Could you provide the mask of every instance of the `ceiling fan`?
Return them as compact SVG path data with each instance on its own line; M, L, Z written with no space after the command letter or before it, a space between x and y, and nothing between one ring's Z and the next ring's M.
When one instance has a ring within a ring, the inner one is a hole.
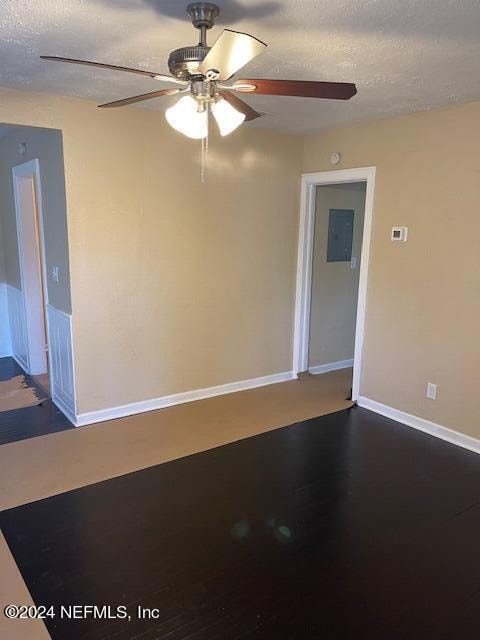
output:
M175 50L169 55L168 64L172 76L149 71L102 63L52 56L41 56L42 59L97 67L148 76L156 80L175 84L177 86L98 105L102 108L119 107L167 95L187 93L173 106L166 110L166 119L172 127L190 138L203 139L208 136L208 112L212 113L222 135L229 134L245 121L251 121L262 115L236 95L246 93L344 100L348 100L356 94L356 86L351 83L344 83L267 79L231 79L239 70L263 51L267 45L251 35L231 30L226 28L211 48L207 44L207 30L212 27L220 11L216 5L208 2L195 2L188 5L187 11L195 28L199 30L199 45L183 47Z

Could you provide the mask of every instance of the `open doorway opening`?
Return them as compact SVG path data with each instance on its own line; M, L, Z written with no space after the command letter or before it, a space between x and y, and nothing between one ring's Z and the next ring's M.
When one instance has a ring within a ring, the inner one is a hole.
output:
M348 369L345 373L349 393L351 393L353 368L358 291L365 208L366 181L316 186L311 292L308 351L308 372L315 375L342 369Z
M50 432L56 427L74 422L76 411L73 357L69 258L62 133L57 130L26 126L0 125L0 444Z
M322 373L336 369L344 370L354 364L351 379L351 399L355 402L359 398L366 309L368 271L376 168L371 166L355 169L311 173L302 175L293 350L293 371L298 374L307 371ZM324 186L337 187L323 193L319 190ZM314 268L319 267L314 277ZM352 359L352 340L353 344L353 364ZM342 188L349 185L349 189Z

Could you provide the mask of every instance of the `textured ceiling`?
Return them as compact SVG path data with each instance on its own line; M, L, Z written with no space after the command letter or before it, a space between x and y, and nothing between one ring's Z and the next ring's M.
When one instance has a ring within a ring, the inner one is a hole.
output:
M348 102L281 97L249 96L245 99L267 115L250 125L297 133L311 133L334 126L472 100L480 99L480 0L218 0L222 12L217 26L208 34L210 45L225 26L253 34L270 45L267 50L240 73L245 76L314 80L354 81L358 88L358 95ZM196 34L185 13L186 0L8 0L0 0L1 58L0 85L93 99L100 103L161 88L157 81L127 74L45 62L38 59L40 53L88 59L167 72L166 61L170 50L196 42ZM139 108L164 109L174 98L162 98Z

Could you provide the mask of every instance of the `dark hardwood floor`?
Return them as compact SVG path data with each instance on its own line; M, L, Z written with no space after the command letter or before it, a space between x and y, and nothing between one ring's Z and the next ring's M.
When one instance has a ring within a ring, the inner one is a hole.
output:
M74 427L49 398L43 401L41 405L17 409L0 413L0 445L69 429ZM25 375L26 381L32 388L38 388L37 383L29 376L23 370L13 358L0 358L0 380L7 380L18 375Z
M358 407L294 425L0 513L0 525L36 604L55 605L55 618L45 620L53 640L234 640L259 638L263 640L429 640L472 640L480 635L480 457ZM130 619L103 619L69 620L59 617L59 605L125 606ZM137 606L158 608L158 619L137 619Z

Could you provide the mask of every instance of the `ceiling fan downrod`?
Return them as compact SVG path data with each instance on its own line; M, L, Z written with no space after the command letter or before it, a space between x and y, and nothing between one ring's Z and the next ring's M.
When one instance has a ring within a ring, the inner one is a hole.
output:
M191 18L193 26L200 31L199 42L199 46L207 46L207 42L206 38L207 30L211 29L215 22L215 19L219 16L220 10L218 6L212 3L206 2L195 2L187 5L187 12Z

